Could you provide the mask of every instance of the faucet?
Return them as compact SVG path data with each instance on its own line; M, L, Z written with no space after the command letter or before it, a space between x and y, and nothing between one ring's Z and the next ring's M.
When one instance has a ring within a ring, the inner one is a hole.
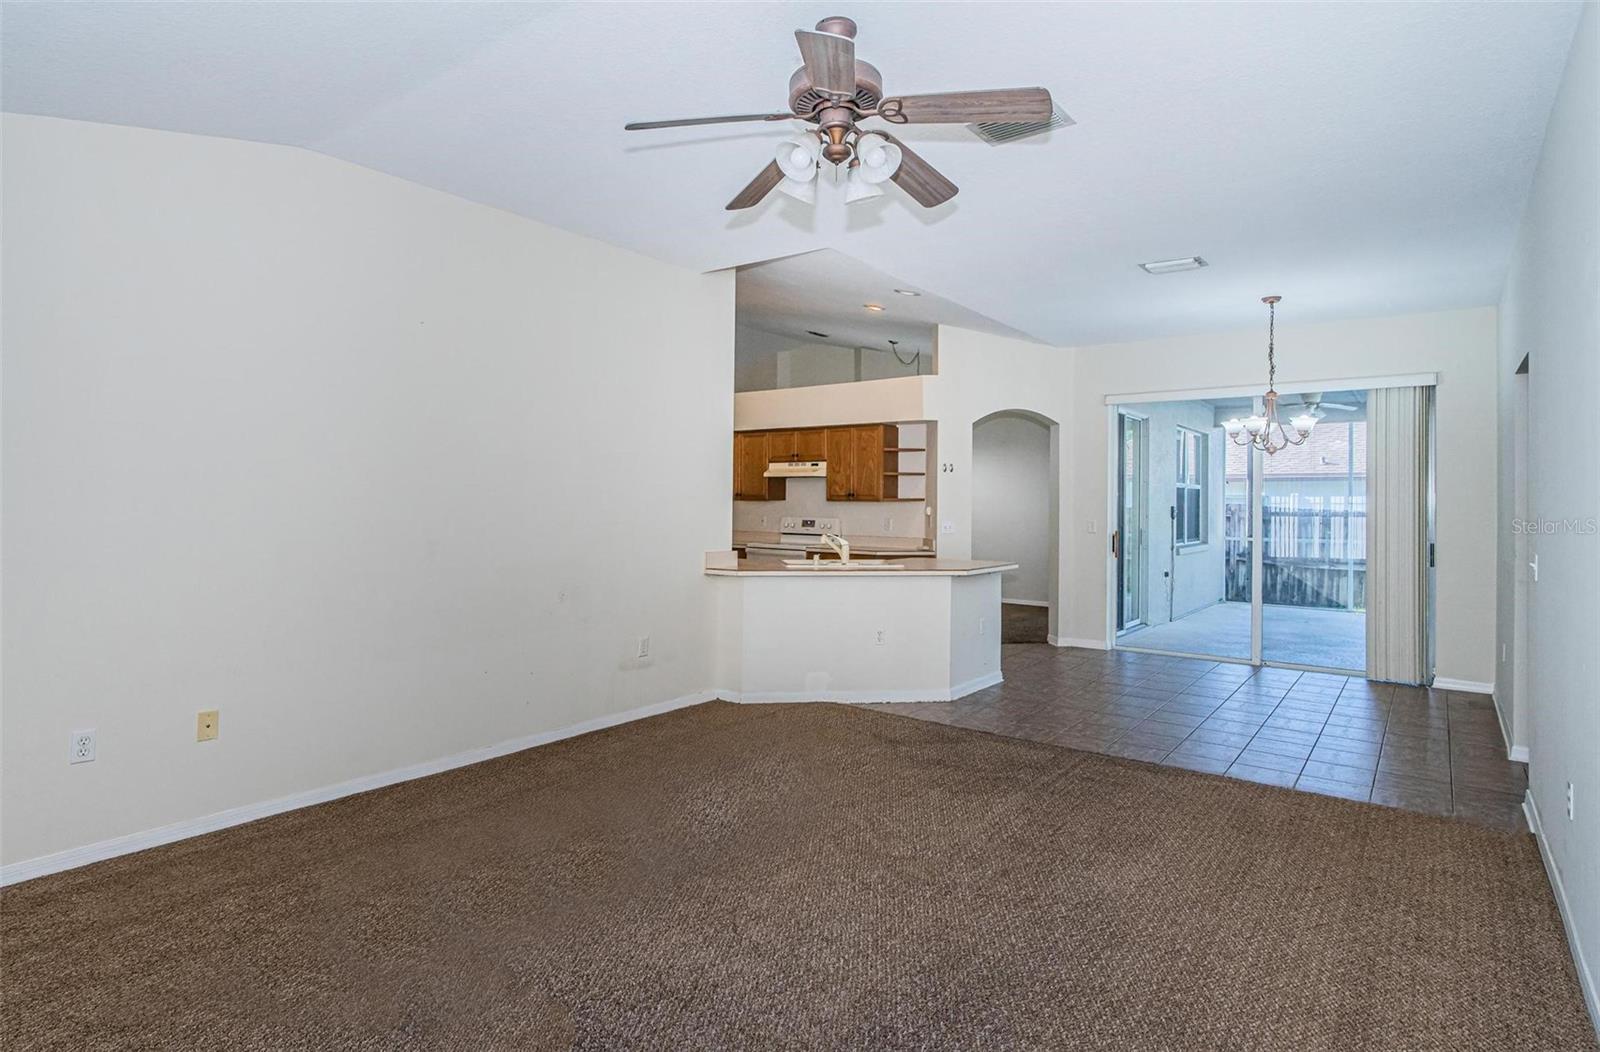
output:
M850 563L850 545L843 537L829 533L823 533L821 540L831 549L838 554L842 563Z

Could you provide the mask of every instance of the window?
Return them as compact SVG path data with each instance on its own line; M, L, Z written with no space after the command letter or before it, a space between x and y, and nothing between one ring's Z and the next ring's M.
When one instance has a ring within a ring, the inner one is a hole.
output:
M1176 498L1174 516L1174 543L1179 546L1205 543L1206 498L1208 445L1206 434L1179 426L1176 438Z

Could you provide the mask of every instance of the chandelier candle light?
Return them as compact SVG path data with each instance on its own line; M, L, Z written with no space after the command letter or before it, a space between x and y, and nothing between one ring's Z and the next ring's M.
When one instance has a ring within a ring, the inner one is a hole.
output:
M1291 419L1292 436L1278 419L1278 394L1275 389L1275 306L1281 300L1281 296L1271 295L1261 299L1269 308L1269 335L1268 350L1269 386L1263 398L1264 414L1230 419L1223 423L1224 430L1234 443L1241 446L1252 446L1270 455L1291 445L1301 445L1310 436L1317 418L1308 411L1302 412Z

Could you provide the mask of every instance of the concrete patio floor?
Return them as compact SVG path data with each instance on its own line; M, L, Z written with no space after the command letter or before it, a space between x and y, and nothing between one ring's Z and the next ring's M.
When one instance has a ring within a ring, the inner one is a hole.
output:
M1264 610L1263 659L1268 661L1360 672L1366 668L1365 612L1269 605ZM1173 622L1132 630L1118 637L1117 644L1176 653L1250 659L1250 606L1246 603L1225 602L1205 607Z

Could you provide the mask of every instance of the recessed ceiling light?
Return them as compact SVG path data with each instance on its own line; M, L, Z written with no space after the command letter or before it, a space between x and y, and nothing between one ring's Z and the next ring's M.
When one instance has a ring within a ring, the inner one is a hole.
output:
M1199 269L1209 265L1203 258L1197 256L1149 262L1139 264L1139 268L1150 274L1157 275Z
M901 295L911 297L917 297L922 296L920 292L914 290L901 288L895 288L894 292Z
M880 304L872 303L866 303L862 305L867 310L875 312L881 312L885 311L885 307Z
M820 338L825 339L829 338L829 334L824 333L813 330L807 330L807 334Z

